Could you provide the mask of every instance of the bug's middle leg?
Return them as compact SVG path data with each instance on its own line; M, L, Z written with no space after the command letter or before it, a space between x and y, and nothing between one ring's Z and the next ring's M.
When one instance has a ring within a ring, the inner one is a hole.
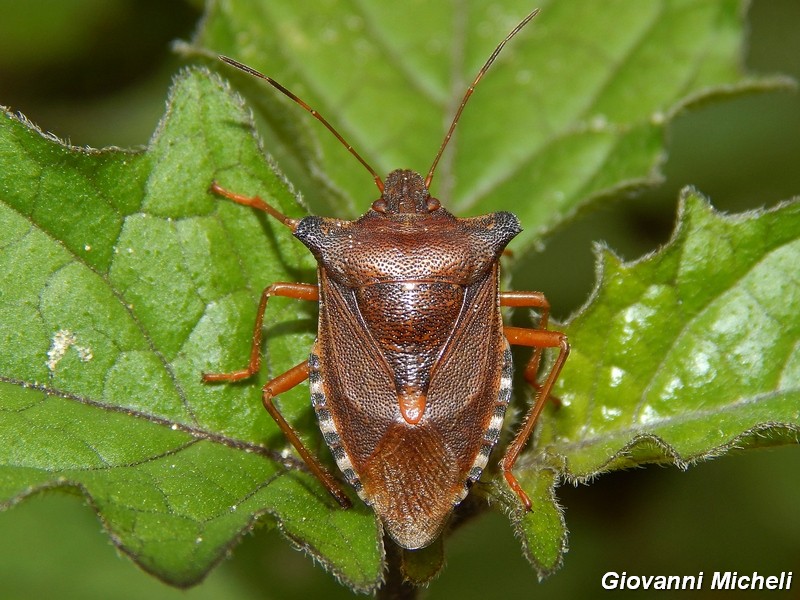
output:
M287 422L273 402L274 397L291 389L309 378L309 368L307 360L269 381L262 389L262 402L265 408L289 441L301 456L308 467L343 508L350 508L351 502L337 482L313 454L305 447L294 428ZM274 283L262 292L253 333L249 364L245 368L227 373L204 373L202 377L204 382L225 382L236 381L250 377L259 371L261 358L260 348L262 336L263 318L269 298L273 296L280 296L311 301L318 301L318 289L316 285L296 283Z
M546 330L548 325L550 309L550 304L543 293L532 291L508 291L500 293L500 306L535 308L539 310L540 315L539 324L536 329ZM531 385L539 392L541 391L541 386L538 382L537 378L542 355L543 351L543 347L534 347L534 350L527 364L523 375L527 382ZM556 400L555 397L550 400Z
M203 382L229 382L242 380L250 377L259 371L261 359L261 347L263 320L268 300L272 296L279 296L311 301L318 301L318 287L312 284L292 283L283 283L279 282L271 285L263 290L259 304L253 333L249 364L244 368L236 371L225 373L202 373Z

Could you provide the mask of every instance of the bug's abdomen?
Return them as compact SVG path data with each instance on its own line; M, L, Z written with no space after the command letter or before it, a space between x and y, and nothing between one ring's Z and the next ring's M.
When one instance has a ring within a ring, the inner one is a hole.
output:
M447 283L404 281L372 285L356 290L357 303L368 330L378 345L387 363L393 372L398 395L409 394L426 394L430 380L431 369L448 340L460 313L464 295L462 286Z

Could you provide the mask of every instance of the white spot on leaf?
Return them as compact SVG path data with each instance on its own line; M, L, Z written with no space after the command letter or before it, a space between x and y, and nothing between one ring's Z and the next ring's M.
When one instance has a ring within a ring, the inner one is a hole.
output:
M615 366L610 368L610 387L618 387L620 384L625 374L625 370Z
M592 117L590 121L590 129L595 132L601 132L605 131L608 127L608 120L606 116L607 115L599 114Z
M48 359L46 363L50 372L54 374L57 366L67 353L72 346L77 353L79 358L82 362L87 362L93 359L93 351L87 346L82 346L77 344L78 340L77 336L74 332L64 329L60 329L54 334L52 339L50 348L47 353Z
M642 409L639 419L639 423L645 424L652 423L658 421L662 418L660 414L655 410L653 406L649 405L645 405Z
M617 407L601 406L601 414L604 420L608 421L612 421L620 417L623 413L622 409Z

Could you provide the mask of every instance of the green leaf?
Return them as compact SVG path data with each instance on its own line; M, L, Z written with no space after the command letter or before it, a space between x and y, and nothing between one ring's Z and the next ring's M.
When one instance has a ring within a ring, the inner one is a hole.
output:
M212 179L239 193L258 194L292 217L303 213L288 183L271 169L253 135L253 125L241 102L216 78L195 70L177 79L163 123L144 153L72 149L7 113L0 123L0 435L0 506L10 506L43 489L62 487L79 490L89 499L115 543L147 570L178 586L198 582L258 521L277 528L354 590L372 590L381 582L384 560L379 525L364 504L343 512L288 448L285 438L261 408L259 388L265 381L304 360L313 340L315 307L278 298L271 300L266 320L265 367L257 378L237 385L202 385L199 373L240 368L246 362L259 292L274 281L314 281L314 263L280 223L207 194ZM553 3L507 48L473 97L436 177L436 193L458 214L514 209L526 227L518 250L592 200L659 179L663 131L672 116L686 106L724 93L768 87L738 75L742 28L739 2ZM543 575L559 567L566 542L564 520L554 501L553 483L562 478L584 480L603 470L671 458L682 464L740 446L794 440L798 418L786 397L765 395L769 376L721 364L740 347L712 327L749 307L745 276L726 278L713 249L724 232L749 233L730 253L731 270L741 264L770 269L771 251L757 245L763 232L799 230L791 208L735 221L714 217L690 204L698 227L684 226L670 249L630 268L607 257L606 278L591 306L567 328L574 350L560 383L561 410L550 410L532 452L520 459L518 474L537 510L524 516L506 488L495 484L488 495L511 514L527 554ZM429 3L415 13L407 4L346 7L233 1L214 3L194 43L200 52L222 51L276 76L325 114L381 172L405 166L426 170L464 90L495 45L530 7L455 7ZM252 103L269 126L265 145L319 214L361 213L378 194L352 158L307 114L253 80L235 79L260 94ZM790 327L780 328L771 343L747 330L740 355L752 360L797 337L796 277L775 268L768 291L783 287ZM279 397L282 411L312 449L327 457L308 402L307 386ZM438 548L405 558L418 582L432 577L440 561ZM694 359L706 355L721 380L701 385ZM667 276L672 265L711 297L683 289ZM798 357L787 354L782 380L796 386ZM724 305L727 287L742 292L743 304ZM679 401L658 394L680 377ZM658 348L666 359L654 373L650 359ZM738 326L759 325L748 308ZM722 392L749 394L753 402L738 402ZM679 298L671 304L656 293L663 287ZM624 337L627 314L637 335ZM611 386L621 372L624 391ZM618 273L637 273L619 284ZM721 349L716 356L699 342Z
M565 327L573 349L555 390L562 403L543 417L535 452L528 455L518 470L539 487L557 472L567 481L586 482L603 472L650 463L672 463L683 469L697 461L716 457L729 451L787 443L797 443L800 430L800 282L796 269L800 256L800 202L790 202L776 208L732 216L719 215L696 191L689 189L683 193L675 236L661 251L626 265L607 250L599 250L600 282L588 306ZM522 528L528 545L543 543L529 528ZM543 563L552 557L552 544L534 558Z
M664 130L673 116L688 105L726 92L769 88L768 82L743 79L740 70L743 10L740 0L694 1L562 2L543 4L541 13L504 50L471 99L435 177L433 191L455 213L463 216L512 208L526 228L512 246L519 253L592 199L661 180L659 166L665 157ZM416 12L406 3L313 3L233 0L214 4L192 44L196 53L227 54L277 79L326 116L380 174L401 167L427 172L463 93L498 42L533 8L529 1L515 0L504 5L427 3ZM285 148L280 162L307 197L315 214L361 213L376 196L368 175L330 134L297 108L290 124L275 117L276 91L225 69L245 88Z
M533 507L531 511L524 511L517 497L504 483L500 477L496 479L490 493L499 500L504 511L508 514L522 544L523 553L542 579L552 574L561 567L564 553L567 549L567 530L564 517L555 495L555 489L558 474L555 469L516 468L515 471L521 484L527 492Z
M202 385L200 373L243 366L260 290L273 281L312 277L312 263L284 227L206 192L212 180L259 194L291 215L299 212L288 185L268 167L244 108L215 76L196 70L178 77L163 121L146 152L90 151L67 147L5 112L0 130L0 226L3 230L0 257L0 398L0 491L6 507L41 489L64 486L80 489L94 506L115 543L144 568L176 586L196 583L262 515L354 589L374 589L383 572L380 530L371 512L363 506L345 512L285 449L286 442L260 405L259 385ZM270 306L266 361L276 374L303 360L312 342L312 308L278 302ZM305 389L280 399L288 418L312 422ZM310 434L309 443L319 445L319 435Z

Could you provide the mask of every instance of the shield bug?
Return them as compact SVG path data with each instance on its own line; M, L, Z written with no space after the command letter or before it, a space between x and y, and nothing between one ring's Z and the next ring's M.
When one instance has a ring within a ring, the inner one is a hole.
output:
M205 382L235 381L252 376L259 370L262 323L269 298L276 296L319 302L318 334L308 359L268 382L263 389L264 406L316 476L344 508L351 503L338 482L307 449L272 400L308 378L312 402L322 434L342 474L364 502L373 507L389 536L400 546L412 550L430 545L442 531L454 507L464 499L471 485L480 476L499 437L511 394L512 370L511 343L535 349L523 374L539 393L500 462L500 470L526 510L532 505L511 471L528 439L570 350L565 334L547 329L549 303L540 292L499 292L499 259L509 241L522 230L518 219L508 211L470 218L455 218L429 192L436 166L473 91L506 43L537 14L534 10L497 46L466 92L426 178L411 170L395 170L383 180L322 116L276 81L231 59L220 57L227 63L264 80L302 106L325 125L369 171L382 195L361 218L351 221L315 216L292 220L259 198L238 195L213 182L211 191L237 203L263 210L286 226L314 255L318 263L318 284L274 283L261 293L248 366L240 371L202 375ZM500 306L537 308L541 315L537 329L504 326ZM536 378L544 348L560 349L541 385Z

